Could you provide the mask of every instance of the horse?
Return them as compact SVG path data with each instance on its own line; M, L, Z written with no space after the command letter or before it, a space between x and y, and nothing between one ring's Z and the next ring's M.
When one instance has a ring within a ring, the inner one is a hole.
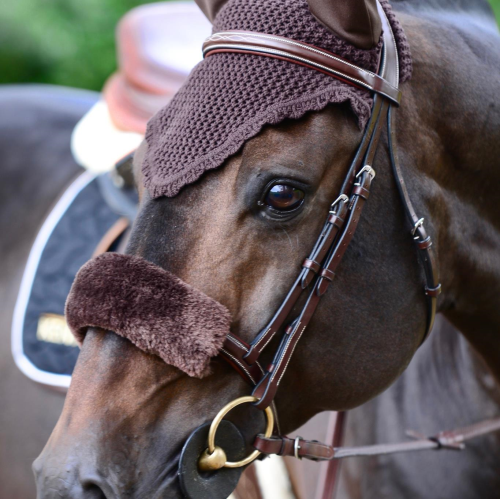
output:
M63 190L81 171L71 155L70 138L74 126L98 99L98 93L88 91L41 85L5 85L0 88L0 148L2 155L0 170L1 192L0 227L4 235L0 242L2 261L0 268L1 326L0 331L3 347L0 351L0 392L2 400L0 414L0 496L5 497L34 498L35 492L31 468L32 461L42 449L53 428L62 409L64 400L63 394L36 384L24 376L15 365L10 348L10 327L16 298L26 261L38 228L55 200Z
M140 166L148 150L144 142L135 155L135 177L141 200L140 211L126 250L167 270L227 307L232 315L231 330L249 342L268 321L292 282L305 248L311 246L324 221L317 215L326 211L337 191L362 135L346 105L337 105L263 129L221 168L209 172L174 197L152 199L145 186ZM456 326L485 363L493 379L498 380L500 345L496 332L500 317L495 305L499 287L499 210L494 200L500 174L498 167L500 118L495 85L499 75L499 36L486 3L437 0L394 4L410 41L415 69L413 79L402 88L404 100L397 119L401 161L412 200L425 220L435 243L443 291L438 301L438 310ZM212 360L212 375L202 379L190 377L110 331L91 329L87 332L61 417L42 454L34 463L39 497L181 497L176 471L182 446L193 429L212 419L223 405L249 391L243 380L219 358ZM404 229L405 223L386 148L380 147L376 154L377 181L355 237L337 273L334 284L315 315L282 381L276 403L281 433L290 432L321 411L354 409L384 391L402 374L417 351L426 331L426 309L412 242ZM292 215L278 217L254 207L271 179L305 192L303 208ZM241 430L249 449L255 435L263 429L264 416L259 410L246 408L231 413L230 420ZM453 497L446 474L434 473L436 497ZM423 470L412 469L416 480L423 480ZM495 489L484 486L486 497L495 497ZM413 497L421 497L422 489L412 488ZM460 497L475 497L469 487ZM454 479L457 489L463 478ZM415 399L404 402L415 407Z

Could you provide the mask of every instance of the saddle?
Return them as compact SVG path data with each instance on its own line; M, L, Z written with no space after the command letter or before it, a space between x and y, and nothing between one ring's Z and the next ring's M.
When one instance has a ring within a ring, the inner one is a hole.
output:
M75 128L72 139L72 151L77 162L85 168L98 173L111 170L116 162L136 149L143 139L148 120L169 102L187 78L190 71L203 57L200 48L204 39L211 34L211 25L194 3L176 2L161 2L137 7L124 15L117 28L117 59L119 68L105 83L101 99L82 119Z
M163 2L143 6L133 9L122 18L117 29L117 45L119 70L109 78L103 90L103 96L113 121L121 129L144 134L148 120L160 109L168 103L183 84L192 69L203 57L200 47L205 39L211 32L211 25L194 3L176 2Z

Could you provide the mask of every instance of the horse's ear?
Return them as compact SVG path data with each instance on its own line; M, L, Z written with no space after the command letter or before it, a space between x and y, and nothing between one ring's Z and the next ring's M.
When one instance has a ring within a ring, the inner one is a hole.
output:
M212 22L220 9L228 0L195 0L196 3L209 20Z
M378 42L382 31L380 18L377 9L377 0L308 0L310 10L315 17L324 25L329 29L350 43L362 49L369 49L374 47ZM200 0L207 2L209 0Z

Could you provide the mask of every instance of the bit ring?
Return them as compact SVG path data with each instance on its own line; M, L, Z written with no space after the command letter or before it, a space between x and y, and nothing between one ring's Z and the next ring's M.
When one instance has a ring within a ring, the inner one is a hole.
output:
M223 467L230 468L236 468L246 466L255 460L262 452L256 450L242 460L236 462L226 461L224 450L215 445L215 438L216 432L220 423L226 414L239 405L246 403L253 403L259 400L256 396L245 396L236 399L224 406L215 417L212 422L209 430L208 439L208 447L199 459L199 468L206 471L219 469ZM274 415L270 406L265 409L265 413L267 418L267 424L264 437L269 438L272 434L274 426ZM214 456L212 460L210 456Z

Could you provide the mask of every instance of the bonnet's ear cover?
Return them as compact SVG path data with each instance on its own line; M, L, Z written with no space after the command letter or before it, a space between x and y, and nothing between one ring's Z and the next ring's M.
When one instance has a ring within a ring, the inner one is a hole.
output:
M377 9L377 0L308 0L309 7L311 12L319 22L336 34L348 42L361 49L370 49L376 46L379 41L382 31L381 21Z
M229 0L195 0L195 2L199 7L208 19L212 22L217 14L221 8Z
M229 312L224 306L165 270L139 257L114 253L106 253L91 260L81 268L76 277L66 303L66 320L77 341L82 344L88 327L96 327L112 331L126 338L143 351L158 355L167 363L176 367L191 376L200 378L210 374L209 361L218 354L229 332L231 319Z

